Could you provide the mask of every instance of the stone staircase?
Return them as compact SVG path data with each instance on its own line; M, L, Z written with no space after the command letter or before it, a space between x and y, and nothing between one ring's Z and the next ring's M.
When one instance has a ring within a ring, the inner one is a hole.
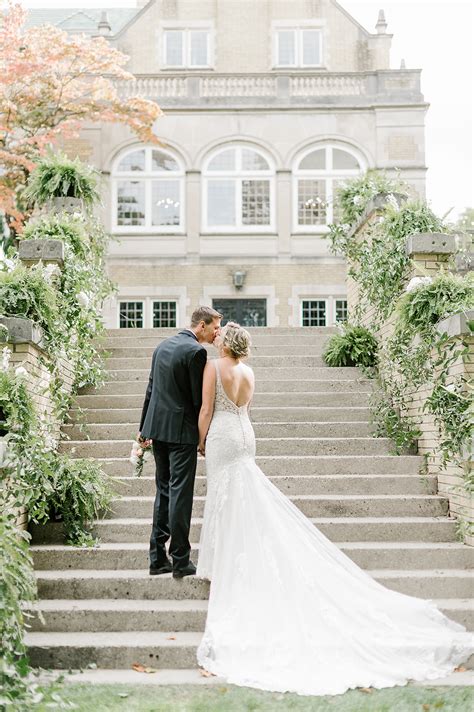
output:
M252 328L254 347L250 364L255 370L257 386L251 412L257 436L257 462L270 479L332 540L356 562L387 587L412 595L433 599L452 618L474 629L474 611L471 604L473 550L456 541L455 521L449 517L447 500L436 494L436 477L419 475L422 458L416 455L390 456L388 439L373 439L369 422L368 398L373 384L356 368L325 368L321 355L325 341L336 331L332 328ZM62 428L70 439L62 443L62 450L78 457L96 457L108 473L116 477L119 494L108 517L95 522L94 529L102 544L92 550L61 545L61 525L54 523L32 529L34 558L40 598L38 606L45 623L36 614L27 637L32 664L57 669L85 667L92 663L103 669L129 669L134 662L162 669L195 669L195 651L205 624L208 584L192 576L176 582L170 575L149 577L147 555L155 488L153 462L146 463L142 479L132 478L128 456L137 431L154 347L175 330L121 330L109 330L103 346L112 352L108 360L109 380L100 390L86 390L77 397L77 405L86 410L87 432L78 427L78 410L71 410L72 424ZM205 461L199 459L191 531L194 562L198 556L198 545L206 490ZM217 355L211 346L210 357Z

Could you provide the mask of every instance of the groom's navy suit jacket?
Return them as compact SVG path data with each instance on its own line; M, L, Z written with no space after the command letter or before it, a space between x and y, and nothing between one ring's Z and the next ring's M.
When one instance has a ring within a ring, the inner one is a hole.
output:
M207 352L190 330L182 331L159 344L153 353L151 369L141 417L139 430L143 438L150 438L156 441L184 444L199 444L198 417L202 402L202 387L203 373L207 358Z

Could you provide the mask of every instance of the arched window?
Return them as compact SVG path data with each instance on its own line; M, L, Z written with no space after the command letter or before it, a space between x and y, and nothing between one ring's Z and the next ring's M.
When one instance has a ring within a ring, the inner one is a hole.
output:
M203 174L203 231L263 232L274 231L274 168L269 158L262 151L243 145L235 145L218 150L212 154L204 165Z
M360 174L363 167L360 160L355 151L332 144L323 144L306 149L304 153L299 155L293 171L293 179L294 231L317 230L337 220L337 210L334 205L335 190L348 179Z
M184 170L179 160L167 150L153 147L139 147L128 151L120 156L116 163L112 174L113 206L113 227L118 232L181 232L184 228L184 211L183 207L184 183Z

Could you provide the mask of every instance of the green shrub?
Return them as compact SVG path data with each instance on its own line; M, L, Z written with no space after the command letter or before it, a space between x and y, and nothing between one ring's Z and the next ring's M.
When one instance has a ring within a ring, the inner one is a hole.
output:
M87 207L100 200L100 196L97 190L98 180L98 171L84 164L77 157L73 160L69 158L63 153L59 151L55 153L51 152L39 162L31 174L26 187L23 192L22 197L31 203L35 203L41 207L53 198L62 197L80 198Z
M343 325L343 333L332 336L329 341L323 354L323 358L326 364L333 367L346 366L358 366L371 367L375 365L377 360L377 341L370 331L364 327L360 326Z

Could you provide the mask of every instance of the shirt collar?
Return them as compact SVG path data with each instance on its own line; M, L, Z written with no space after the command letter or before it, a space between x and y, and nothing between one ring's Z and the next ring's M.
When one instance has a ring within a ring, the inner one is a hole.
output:
M197 341L198 341L197 337L194 332L191 329L185 328L181 331L181 333L185 333L189 334Z

